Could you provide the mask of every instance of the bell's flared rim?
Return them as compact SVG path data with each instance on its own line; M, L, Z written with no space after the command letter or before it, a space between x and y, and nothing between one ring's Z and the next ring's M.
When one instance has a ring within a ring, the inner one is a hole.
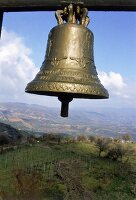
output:
M55 96L57 97L63 94L64 95L68 95L74 98L95 99L108 99L109 97L108 91L107 91L100 82L99 85L97 85L95 84L90 86L90 85L77 84L69 83L58 83L50 82L42 83L34 81L31 81L27 86L25 90L26 93L36 94L38 95Z

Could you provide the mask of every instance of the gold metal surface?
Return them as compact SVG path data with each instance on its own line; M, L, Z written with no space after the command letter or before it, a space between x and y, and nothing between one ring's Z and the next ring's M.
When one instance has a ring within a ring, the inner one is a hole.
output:
M28 84L26 88L26 92L31 93L42 95L57 96L62 103L62 107L61 116L65 117L68 116L68 105L70 101L74 98L99 99L104 99L109 97L107 90L103 86L98 78L94 61L93 48L94 37L93 34L86 26L88 23L88 19L87 12L84 16L81 10L81 16L78 21L77 15L71 15L71 22L69 19L69 14L65 20L68 23L62 23L61 16L57 16L59 25L55 27L50 31L48 41L45 59L39 72L33 81ZM74 22L73 24L73 18L75 17Z

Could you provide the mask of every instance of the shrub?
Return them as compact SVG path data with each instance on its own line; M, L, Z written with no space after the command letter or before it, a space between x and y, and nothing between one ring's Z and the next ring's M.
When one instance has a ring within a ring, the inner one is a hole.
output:
M39 199L41 194L41 191L40 186L41 188L42 175L38 172L35 170L31 170L30 173L27 173L27 171L23 169L20 168L13 171L14 176L16 181L16 185L17 195L19 199L24 200L35 200Z
M74 199L82 200L84 199L89 200L93 199L94 194L86 188L82 182L81 174L82 174L81 162L80 161L75 159L76 160L62 160L57 163L56 164L56 168L55 166L56 172L56 177L64 184L66 188L64 200L76 200Z
M115 144L110 148L108 150L107 157L115 161L119 159L122 159L123 156L126 155L126 154L128 150L123 146L125 145L119 144Z
M0 135L0 146L7 144L11 143L10 142L9 138L5 135L1 134L3 135Z

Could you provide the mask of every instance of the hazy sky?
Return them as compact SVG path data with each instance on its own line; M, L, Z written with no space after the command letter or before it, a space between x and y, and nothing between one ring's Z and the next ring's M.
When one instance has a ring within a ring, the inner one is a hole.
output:
M92 106L96 106L127 107L136 107L136 12L89 12L91 22L88 28L92 30L95 38L94 45L94 50L95 62L100 79L102 83L109 92L110 96L110 100L74 100L70 107L88 107L90 110ZM41 104L47 106L57 106L60 104L56 98L26 94L24 91L27 83L31 81L39 70L44 58L49 30L57 24L54 16L54 12L34 12L32 13L28 12L26 13L5 13L4 18L2 36L0 43L0 101L14 101Z

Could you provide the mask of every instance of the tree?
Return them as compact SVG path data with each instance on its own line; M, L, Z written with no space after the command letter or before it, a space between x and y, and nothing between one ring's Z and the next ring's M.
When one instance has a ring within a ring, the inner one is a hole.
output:
M112 141L108 138L100 137L98 137L95 142L96 147L99 149L99 157L100 157L102 152L107 150L111 142Z
M78 135L80 136L77 136L77 141L82 141L83 142L87 140L86 136L82 135Z
M45 135L44 136L44 141L45 141L50 144L56 144L60 145L62 141L63 137L63 135L57 134L47 134Z
M97 140L97 136L93 135L90 135L88 138L90 142L95 142Z
M130 134L123 134L121 138L125 141L131 141L132 139L132 135Z
M75 143L75 138L72 136L68 136L66 137L65 137L64 141L66 141L64 142L68 144L71 143Z

